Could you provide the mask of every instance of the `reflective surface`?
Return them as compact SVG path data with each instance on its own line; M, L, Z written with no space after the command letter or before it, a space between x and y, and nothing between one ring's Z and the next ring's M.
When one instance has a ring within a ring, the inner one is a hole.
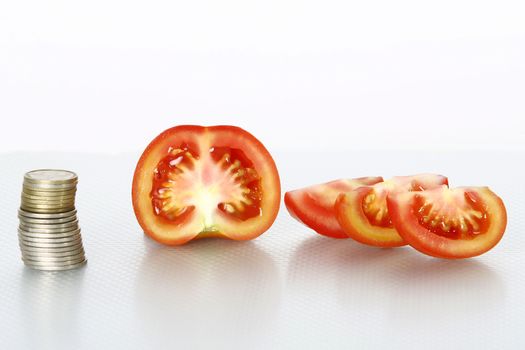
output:
M334 240L319 236L292 219L283 206L276 222L268 232L254 241L242 242L208 239L173 248L162 246L143 236L134 217L130 201L130 186L137 155L108 156L83 154L1 154L2 178L0 185L1 232L0 241L0 344L7 349L29 348L60 349L124 348L128 349L189 347L194 348L381 348L524 348L525 340L521 328L525 321L525 280L523 247L525 242L524 170L520 164L525 154L509 152L479 153L356 152L348 154L281 154L276 151L275 156L282 178L283 190L346 176L382 175L386 177L427 171L448 174L451 185L488 185L506 201L509 219L507 231L501 243L490 252L478 258L462 261L446 261L426 257L409 248L376 249L363 246L349 240ZM89 263L79 270L55 273L33 271L23 266L17 242L17 209L24 171L45 167L71 168L80 175L76 205Z

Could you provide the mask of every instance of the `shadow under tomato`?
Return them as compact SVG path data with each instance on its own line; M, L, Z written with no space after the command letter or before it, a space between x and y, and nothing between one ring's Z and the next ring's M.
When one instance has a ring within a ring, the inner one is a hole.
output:
M281 286L278 271L272 258L253 242L241 242L218 239L202 239L183 246L175 247L162 246L145 237L146 250L137 275L136 284L136 314L142 328L151 338L157 336L162 338L171 333L174 344L194 347L210 343L210 336L214 339L213 344L220 348L222 339L236 339L240 344L249 343L261 338L273 325L278 311Z
M345 240L331 239L323 237L313 237L306 240L297 248L292 257L288 271L288 280L293 288L313 292L325 287L325 292L332 293L339 306L350 306L354 302L364 303L368 300L373 304L375 299L374 292L385 290L385 283L389 280L384 278L389 274L390 269L411 253L409 248L405 247L395 248L379 248L366 246L349 239Z
M322 237L313 237L303 242L293 254L288 271L287 280L297 293L312 302L323 302L323 309L336 315L339 321L347 319L349 325L356 322L373 325L370 329L372 334L383 321L391 324L390 331L399 330L402 326L411 327L411 331L422 327L427 321L429 326L435 322L450 323L450 319L491 314L504 298L505 292L504 284L498 273L477 259L458 261L441 260L425 256L409 247L385 249L370 247L348 240L335 240ZM333 295L334 303L330 303L329 295Z
M424 260L408 261L402 270L397 270L396 281L393 298L398 301L391 304L391 318L397 321L409 324L416 322L423 323L427 320L445 324L451 320L460 320L466 316L482 319L484 315L493 311L504 301L506 292L504 283L498 272L477 259L463 260L444 260L429 258Z

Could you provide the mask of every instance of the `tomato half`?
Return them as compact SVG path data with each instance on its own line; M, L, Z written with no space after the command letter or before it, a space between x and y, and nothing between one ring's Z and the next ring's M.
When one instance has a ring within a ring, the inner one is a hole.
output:
M318 233L333 238L348 238L337 221L334 210L334 203L340 193L349 191L360 186L367 185L371 185L383 181L382 177L364 177L353 179L341 179L296 190L290 191L285 193L284 201L287 209L293 217Z
M392 223L387 206L386 198L389 193L416 191L420 191L437 187L448 184L447 178L441 175L427 174L422 174L411 176L398 176L371 186L364 186L339 195L335 204L335 213L341 227L348 236L362 243L369 245L383 247L394 247L401 246L406 244L402 237L398 234Z
M135 214L145 233L159 242L170 245L179 245L195 238L210 237L222 237L237 240L246 240L254 238L266 231L274 221L279 210L280 198L280 181L276 166L269 152L254 136L240 128L232 126L214 126L208 127L184 125L174 127L163 132L148 145L138 162L133 179L132 198Z
M506 228L507 218L506 210L502 200L487 187L467 187L451 189L444 187L428 191L413 193L400 193L389 196L387 200L393 223L401 236L414 248L426 254L436 257L453 259L473 257L488 251L500 241Z

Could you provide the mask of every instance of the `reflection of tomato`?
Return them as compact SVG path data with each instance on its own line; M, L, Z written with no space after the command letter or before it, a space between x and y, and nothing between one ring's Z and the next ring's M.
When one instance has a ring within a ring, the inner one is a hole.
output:
M419 191L429 189L448 184L447 178L441 175L427 174L422 174L411 176L400 176L369 186L364 186L348 192L340 194L336 201L335 208L336 216L342 228L348 236L362 243L369 245L383 247L392 247L401 246L406 244L393 226L388 212L386 198L389 193L415 191Z
M365 177L367 178L347 179L343 179L316 185L292 191L286 192L284 199L287 208L290 214L295 218L320 234L334 238L349 238L341 228L335 216L334 207L335 200L340 193L347 192L357 187L365 185L371 185L384 180L380 177Z
M134 210L139 223L145 232L154 239L162 243L173 245L182 244L194 238L209 237L223 237L238 240L246 240L254 238L266 231L275 220L280 205L280 185L279 176L274 162L270 154L256 138L241 128L230 126L177 126L163 132L149 144L138 162L133 179L132 195Z
M422 192L409 192L390 195L387 200L393 224L405 241L413 247L422 252L429 255L442 258L465 258L479 255L489 250L497 244L505 231L507 219L506 210L501 199L487 187L468 187L451 189L444 187Z

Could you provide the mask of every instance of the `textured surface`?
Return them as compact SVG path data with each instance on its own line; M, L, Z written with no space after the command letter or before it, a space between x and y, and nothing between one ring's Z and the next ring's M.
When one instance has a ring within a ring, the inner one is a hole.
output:
M369 175L399 175L427 171L448 174L451 185L488 185L506 201L509 218L507 232L500 244L484 256L466 261L444 261L425 257L409 248L385 250L369 248L347 240L333 240L318 236L289 217L283 206L276 222L268 232L254 241L241 243L221 240L203 240L176 248L163 247L144 237L133 215L130 200L130 182L138 154L118 155L23 153L1 155L0 219L0 342L2 348L84 349L107 348L174 348L177 344L196 348L359 348L481 348L525 348L525 338L521 329L525 323L524 235L524 154L516 152L464 152L458 153L388 152L312 153L275 153L284 190L336 178ZM24 171L42 167L56 167L74 170L79 174L77 206L88 263L83 269L61 273L35 272L23 266L17 243L17 210Z

